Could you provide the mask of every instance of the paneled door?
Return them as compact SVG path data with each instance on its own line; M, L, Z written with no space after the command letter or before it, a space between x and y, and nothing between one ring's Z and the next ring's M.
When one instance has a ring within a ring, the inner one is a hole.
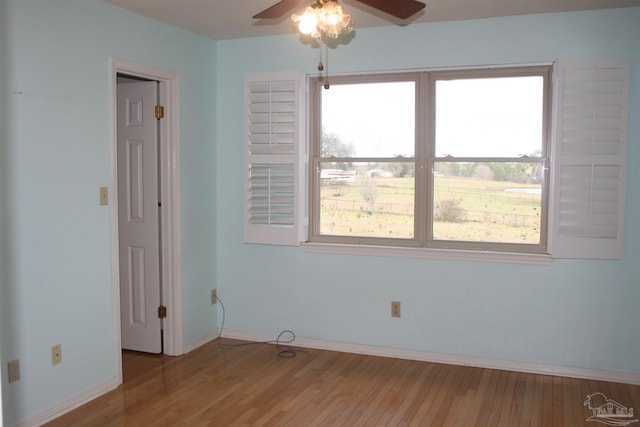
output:
M132 350L153 353L162 353L161 330L161 320L158 314L161 298L159 215L158 176L158 126L154 111L157 104L157 81L134 81L117 84L117 145L118 207L120 287L121 311L121 332L122 348Z

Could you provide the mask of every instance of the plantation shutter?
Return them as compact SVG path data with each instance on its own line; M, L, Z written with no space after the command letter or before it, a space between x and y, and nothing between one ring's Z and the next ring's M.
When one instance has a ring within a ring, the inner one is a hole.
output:
M265 73L245 75L245 149L244 238L245 243L252 243L282 245L298 245L301 239L301 207L302 176L300 156L304 146L301 141L302 133L302 123L300 109L302 105L302 75L298 73Z
M628 62L623 60L562 60L557 64L554 132L552 156L552 218L551 255L555 258L590 258L613 259L622 257L623 245L624 194L626 175L626 152L628 104L629 70Z

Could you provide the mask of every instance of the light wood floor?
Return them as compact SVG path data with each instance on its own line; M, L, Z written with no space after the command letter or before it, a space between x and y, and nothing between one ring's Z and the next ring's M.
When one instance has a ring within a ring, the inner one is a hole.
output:
M585 419L594 414L583 403L588 394L599 392L627 407L635 409L636 419L640 413L640 386L411 361L317 350L298 353L296 358L280 358L275 345L255 345L232 348L220 348L212 342L182 357L157 356L128 352L123 353L124 384L115 390L51 422L48 426L302 426L591 426L605 425Z

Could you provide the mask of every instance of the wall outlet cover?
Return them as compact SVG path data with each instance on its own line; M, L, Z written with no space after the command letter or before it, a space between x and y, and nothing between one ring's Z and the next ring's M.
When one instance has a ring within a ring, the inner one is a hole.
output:
M401 303L398 301L392 301L391 306L391 316L393 317L397 317L397 318L401 317Z
M57 344L57 345L52 346L51 351L52 362L52 366L58 365L58 364L62 363L62 357L61 344Z
M19 380L20 378L20 366L19 359L15 359L8 362L8 382L11 383Z

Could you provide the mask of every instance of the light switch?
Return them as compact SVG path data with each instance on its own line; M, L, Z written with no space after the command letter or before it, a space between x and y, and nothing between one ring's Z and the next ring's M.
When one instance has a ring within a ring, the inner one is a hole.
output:
M100 187L100 204L101 206L105 206L108 205L108 187Z

